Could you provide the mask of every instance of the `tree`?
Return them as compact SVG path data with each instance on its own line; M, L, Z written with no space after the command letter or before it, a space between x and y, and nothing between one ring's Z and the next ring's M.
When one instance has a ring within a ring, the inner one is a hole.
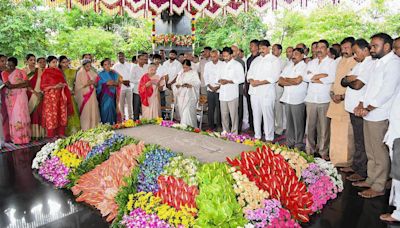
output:
M123 43L123 39L119 36L111 32L105 31L99 28L81 28L76 30L70 31L66 31L62 32L58 35L56 40L53 46L54 50L54 53L67 55L69 58L76 59L80 59L83 53L90 53L94 55L97 59L109 58L113 58L116 54L116 50L121 50Z
M225 46L229 46L233 44L236 44L248 53L249 48L249 44L252 39L259 39L265 36L267 29L266 25L262 23L261 16L253 11L242 13L237 17L228 14L226 17L218 17L214 19L207 18L200 18L196 25L196 52L200 52L203 46L210 46L214 48L221 49Z

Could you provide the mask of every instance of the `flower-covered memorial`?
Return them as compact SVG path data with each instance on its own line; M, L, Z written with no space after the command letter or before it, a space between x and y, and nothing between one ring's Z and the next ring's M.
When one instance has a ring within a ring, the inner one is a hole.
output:
M159 119L145 120L136 121L128 121L111 126L103 125L88 131L81 131L67 138L57 140L44 146L34 159L32 166L44 180L51 183L57 188L69 189L76 197L76 202L84 202L99 210L112 227L273 227L300 227L300 224L308 222L311 215L322 210L329 200L335 199L343 189L342 178L332 164L324 160L312 157L302 152L278 145L266 144L247 135L224 134L206 131ZM217 138L251 146L252 150L242 152L239 156L226 158L226 162L201 163L196 157L188 157L178 151L172 151L157 145L146 144L146 140L142 141L120 134L117 129L124 128L139 127L146 124L152 124Z

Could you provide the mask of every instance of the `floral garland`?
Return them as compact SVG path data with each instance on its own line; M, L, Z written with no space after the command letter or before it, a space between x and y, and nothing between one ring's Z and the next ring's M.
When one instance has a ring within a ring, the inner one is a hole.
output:
M191 46L193 42L192 39L192 35L186 35L166 34L158 34L160 35L155 35L155 44L159 45L168 46Z
M43 146L40 151L36 154L36 156L33 160L32 165L32 169L40 169L38 168L43 165L41 164L46 161L51 153L58 148L59 145L62 141L62 139L59 139L54 142L50 143L49 143Z

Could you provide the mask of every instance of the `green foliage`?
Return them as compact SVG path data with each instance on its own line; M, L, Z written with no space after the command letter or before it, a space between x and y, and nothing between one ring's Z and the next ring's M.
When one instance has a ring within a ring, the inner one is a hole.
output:
M111 32L102 30L99 28L82 28L72 31L67 31L61 32L57 38L53 47L55 53L67 53L68 57L75 59L79 59L83 53L92 53L97 59L101 59L115 56L116 51L119 50L123 42L122 38L115 34Z
M237 17L230 15L223 17L218 17L214 19L211 19L207 17L198 19L196 26L196 52L200 52L203 46L210 46L213 48L221 49L225 46L229 46L233 44L237 44L241 48L248 52L249 44L252 39L259 39L265 36L267 30L266 25L262 23L261 16L253 11L242 13Z
M234 180L228 172L228 166L224 163L213 162L215 163L209 163L202 165L197 175L200 192L196 199L196 202L199 209L198 216L195 227L234 227L243 226L247 221L243 216L242 208L237 202L235 193L233 189Z

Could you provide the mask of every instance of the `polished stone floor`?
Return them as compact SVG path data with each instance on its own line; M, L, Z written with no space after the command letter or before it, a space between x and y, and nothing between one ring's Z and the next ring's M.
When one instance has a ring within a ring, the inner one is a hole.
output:
M35 172L31 170L31 163L36 153L41 148L33 148L31 149L4 153L0 154L0 227L54 227L58 228L69 227L95 228L108 227L108 224L101 217L99 212L86 205L75 203L74 198L70 192L65 190L57 190L53 186L42 181ZM386 224L379 221L379 215L384 212L390 210L387 204L388 200L388 195L374 199L364 200L357 196L358 189L352 187L350 183L346 182L344 191L340 194L338 198L332 201L325 207L321 213L313 216L309 224L303 224L302 227L317 228L371 228L400 227Z

